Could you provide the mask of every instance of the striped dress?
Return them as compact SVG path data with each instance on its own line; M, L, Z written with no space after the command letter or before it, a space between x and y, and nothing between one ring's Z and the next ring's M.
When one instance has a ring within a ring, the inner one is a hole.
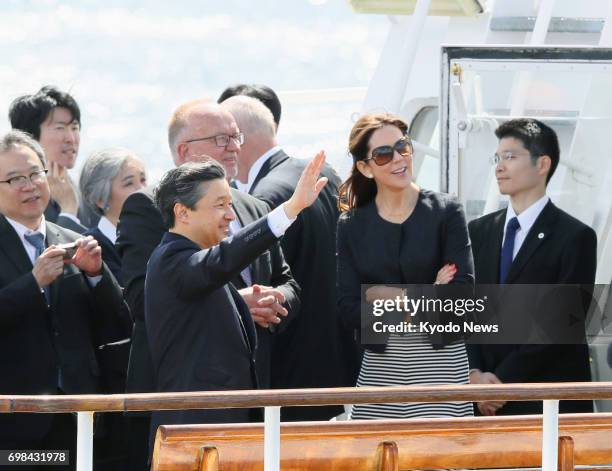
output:
M338 251L338 300L339 312L346 324L357 330L361 329L361 285L419 284L428 285L434 283L438 270L446 263L455 263L458 269L452 282L473 284L473 262L466 223L461 205L448 195L420 189L417 202L411 215L400 224L387 221L379 215L375 200L343 214L339 219L337 235ZM424 333L390 334L384 353L365 352L356 386L399 386L414 385L467 384L469 369L465 345L461 343L453 343L437 350L432 347L429 337ZM424 417L452 417L473 415L472 403L457 403L354 405L350 415L354 419Z
M376 353L366 350L356 386L400 386L413 385L468 384L468 363L465 345L461 342L448 345L438 350L434 350L426 334L422 333L403 334L391 334L384 353ZM473 415L472 403L466 402L454 403L414 403L360 404L352 406L350 419L410 418L457 417Z

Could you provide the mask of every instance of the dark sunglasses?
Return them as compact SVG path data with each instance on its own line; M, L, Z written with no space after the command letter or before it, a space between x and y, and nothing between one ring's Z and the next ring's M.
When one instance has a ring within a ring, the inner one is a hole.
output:
M413 148L411 140L408 136L402 136L393 146L387 145L377 147L373 149L371 157L364 159L364 161L373 160L376 165L381 166L385 165L392 161L394 156L394 152L396 151L401 155L405 157L410 157L413 153Z

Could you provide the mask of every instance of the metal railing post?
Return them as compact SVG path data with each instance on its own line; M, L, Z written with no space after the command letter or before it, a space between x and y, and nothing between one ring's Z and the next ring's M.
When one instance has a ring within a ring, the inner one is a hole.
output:
M94 412L77 412L77 434L76 467L77 471L92 471L93 467L93 428ZM76 458L71 456L69 460L73 460Z
M276 406L271 406L269 407L265 407L264 432L264 471L280 471L280 407Z
M542 442L542 471L557 471L558 451L559 405L559 400L543 400L543 419Z

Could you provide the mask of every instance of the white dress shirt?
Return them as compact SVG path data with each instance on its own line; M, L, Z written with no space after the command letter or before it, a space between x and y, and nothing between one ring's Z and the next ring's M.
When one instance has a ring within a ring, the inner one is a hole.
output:
M36 248L29 242L25 239L25 235L31 235L37 232L41 233L44 237L44 240L46 240L46 227L44 215L43 215L39 226L36 230L32 230L28 228L20 223L8 217L5 217L9 223L13 228L19 237L28 256L33 266L36 258Z
M235 179L235 183L238 190L245 193L249 193L252 186L260 171L264 164L269 158L280 150L281 150L280 146L275 146L267 151L254 162L249 171L246 184Z
M117 229L115 225L109 220L104 216L102 216L99 221L97 226L101 233L106 237L114 244L116 243L117 235Z
M39 232L44 236L44 240L46 241L46 224L44 215L42 215L40 225L35 231L30 229L18 222L7 217L6 218L9 223L14 229L19 237L30 260L33 266L35 264L36 254L36 248L25 239L25 234L30 235ZM89 283L92 288L96 286L102 279L102 275L92 276L85 275Z
M517 217L520 227L517 231L515 237L513 255L513 261L516 256L532 226L550 199L547 195L545 195L523 211L520 215L516 215L511 203L507 207L505 223L504 224L504 235L502 243L502 248L505 240L506 230L508 221L514 217Z

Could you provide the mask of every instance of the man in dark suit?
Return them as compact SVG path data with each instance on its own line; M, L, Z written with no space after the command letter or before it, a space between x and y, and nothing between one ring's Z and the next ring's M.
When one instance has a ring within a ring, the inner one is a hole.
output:
M0 394L80 394L100 392L100 374L96 356L96 346L113 340L100 335L106 326L121 322L122 291L101 259L101 249L92 237L85 238L45 220L43 213L48 203L50 191L46 178L46 164L42 147L28 135L19 131L12 131L0 139ZM75 462L76 425L71 414L4 414L0 419L0 449L69 449L73 470ZM57 245L76 241L76 254L64 260L67 251Z
M348 334L341 330L336 311L335 274L335 233L338 214L336 197L340 177L327 165L322 172L330 181L315 203L303 212L281 241L286 260L302 290L302 306L299 315L277 339L274 346L272 373L272 386L278 388L330 387L356 384L357 354L350 355L351 346ZM246 96L233 96L221 104L232 113L245 136L245 142L238 158L238 169L235 183L239 189L260 199L274 209L290 196L306 162L291 158L276 144L276 125L268 108L255 98ZM283 420L326 420L343 411L338 406L282 408Z
M550 127L534 119L515 119L502 124L496 131L499 142L495 156L496 174L500 192L510 197L508 208L481 217L468 224L474 257L477 284L571 284L590 285L594 283L596 267L596 235L592 229L555 206L546 195L546 187L559 162L559 146L556 134ZM470 382L478 384L520 382L591 381L587 344L521 345L471 345L468 350L470 362ZM541 413L541 402L518 402L487 401L478 403L480 414L487 415ZM592 411L592 401L561 401L560 412Z
M149 260L145 285L145 320L159 391L194 391L255 389L258 384L255 366L256 336L252 314L243 296L230 283L239 273L260 255L273 246L302 210L312 204L327 180L318 176L325 157L320 152L307 166L291 198L266 216L242 228L231 236L230 223L236 218L232 205L232 195L223 167L214 161L199 163L188 163L171 170L165 175L156 191L155 201L168 230ZM185 423L225 423L249 421L249 411L242 409L163 411L153 413L152 432L160 424Z
M126 290L126 298L134 318L134 325L127 383L127 392L148 392L157 390L145 329L144 312L144 284L147 263L151 254L160 241L165 230L160 212L154 205L151 188L130 195L124 204L119 220L117 246L122 262L122 275ZM289 323L299 308L299 288L293 277L277 242L233 280L250 309L256 324L261 348L257 352L257 366L261 387L269 387L270 345L274 328L282 329L284 324ZM169 145L176 165L213 159L223 165L227 174L235 175L237 157L240 147L241 138L233 117L217 105L201 101L193 101L178 107L169 123ZM232 223L233 232L258 219L268 212L268 207L261 201L232 189L233 204L237 217ZM138 429L131 434L141 440L135 439L134 453L146 448L149 426L147 417L140 414L140 418L134 418L132 426ZM142 469L146 464L146 455L140 454L133 465L133 469ZM220 146L217 140L225 139L225 146Z
M51 190L51 198L45 212L46 220L82 234L87 229L80 222L78 190L67 172L74 167L79 150L81 121L79 105L71 95L52 86L44 86L35 94L18 97L10 104L9 117L12 127L28 133L38 141L43 149L49 164L48 182Z

